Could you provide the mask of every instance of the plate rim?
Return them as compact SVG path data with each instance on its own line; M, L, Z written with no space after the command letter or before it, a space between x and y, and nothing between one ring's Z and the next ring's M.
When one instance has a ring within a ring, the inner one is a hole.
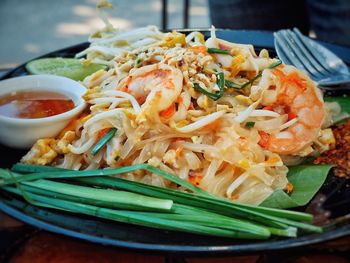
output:
M100 244L113 246L135 250L145 251L153 253L190 255L207 254L223 255L226 254L243 254L260 252L264 249L264 252L269 252L294 249L300 248L302 246L309 246L339 238L350 234L350 224L344 225L332 230L327 231L320 234L307 235L296 238L286 238L282 240L273 241L261 243L260 242L256 243L237 245L219 245L215 246L205 245L201 245L197 246L193 245L184 245L150 244L140 242L126 241L108 238L100 237L93 235L76 231L55 225L30 216L11 206L6 204L0 199L0 211L5 213L32 226L51 232ZM292 243L288 242L293 239Z
M328 241L345 236L350 235L350 224L318 234L307 235L296 238L286 238L282 240L272 241L262 243L260 242L248 244L220 245L187 245L153 244L130 241L126 241L104 237L100 237L92 234L84 233L58 226L30 216L11 206L4 203L0 197L0 211L1 211L19 220L35 227L59 234L61 234L99 244L115 246L128 249L143 251L150 253L172 254L183 255L196 255L201 254L218 256L232 254L240 255L250 253L255 253L263 251L279 251L288 249L296 249L306 245L309 246ZM261 30L233 30L225 29L218 32L241 34L250 36L256 33L267 38L263 40L260 39L260 44L256 43L250 43L257 47L274 49L272 32ZM8 79L19 69L24 68L25 64L32 60L47 57L52 57L55 53L59 53L78 48L83 48L89 45L89 42L83 42L53 51L32 59L14 68L3 75L0 80ZM344 47L338 45L328 44L334 47L343 49ZM350 48L346 48L346 50L350 53ZM205 28L200 30L207 31ZM264 42L264 46L260 45Z

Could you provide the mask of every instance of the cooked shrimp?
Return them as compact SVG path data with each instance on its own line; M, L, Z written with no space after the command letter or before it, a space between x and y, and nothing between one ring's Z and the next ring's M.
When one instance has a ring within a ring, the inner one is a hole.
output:
M140 116L144 117L144 116L154 112L158 113L167 109L175 103L181 92L183 83L183 77L180 70L171 66L163 64L153 64L155 65L150 65L139 68L132 72L122 85L121 90L128 92L135 97L140 104L142 104L141 109Z
M317 137L325 117L324 104L321 93L309 77L297 70L291 66L285 66L270 70L269 82L264 81L264 84L268 83L268 87L263 94L262 102L263 106L268 106L270 109L279 113L288 115L288 121L282 125L281 130L270 134L260 133L261 139L259 144L273 152L281 154L295 154L303 148L311 144Z

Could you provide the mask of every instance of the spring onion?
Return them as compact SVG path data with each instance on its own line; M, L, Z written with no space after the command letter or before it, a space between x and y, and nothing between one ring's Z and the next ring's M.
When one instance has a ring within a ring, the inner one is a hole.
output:
M253 128L255 126L255 122L246 122L245 127L249 129Z
M92 177L88 178L78 178L77 181L93 185L97 185L103 187L115 187L127 191L132 191L138 193L142 193L151 196L161 198L175 199L181 203L195 205L200 205L204 202L202 205L205 209L207 206L205 199L209 199L211 201L216 201L227 204L233 207L241 207L272 215L274 216L288 218L293 220L302 221L311 221L312 217L310 214L294 211L270 208L237 203L230 202L213 196L209 197L199 196L191 194L186 192L165 188L161 188L132 181L125 180L120 178L104 177Z
M130 182L130 185L125 185L129 182L123 184L119 178L103 177L92 177L90 178L83 178L79 179L80 182L89 183L93 185L98 185L104 187L114 187L125 190L138 192L143 194L160 198L165 198L174 200L178 203L199 207L207 210L223 214L229 216L236 216L250 219L272 227L283 228L287 228L288 225L296 226L307 231L316 232L320 232L321 228L307 224L296 222L294 225L294 220L303 221L309 221L313 218L308 214L299 212L248 205L231 202L217 197L199 196L184 192L168 189L145 185L135 182Z
M217 81L216 82L219 88L219 91L217 91L214 93L212 93L201 87L200 86L198 83L194 83L194 89L209 97L210 98L215 101L222 97L224 94L225 82L224 73L222 72L220 72L216 74Z
M65 194L72 196L78 197L82 199L92 200L96 200L104 203L104 205L108 207L125 209L138 210L170 210L173 204L172 200L160 199L133 193L119 190L101 189L76 185L65 183L57 182L46 180L38 180L31 182L22 182L23 185L41 189L47 191L51 191L56 193Z
M199 224L179 221L169 219L159 218L151 214L144 214L133 211L128 211L118 210L85 204L52 198L31 193L30 196L37 204L41 204L45 207L49 206L61 210L90 215L120 222L146 226L156 228L170 230L174 230L192 233L209 235L233 238L267 239L269 236L261 237L255 234L248 233L224 229L217 227L210 227ZM21 195L20 191L15 188L9 187L5 187L7 191L20 195Z
M221 72L216 74L217 78L217 84L219 88L219 91L212 93L205 89L201 87L198 83L194 83L194 89L202 93L212 99L216 101L224 95L224 91L225 85L229 88L242 89L252 84L255 80L259 79L262 75L262 73L261 72L255 76L250 80L241 85L238 84L224 78L224 76L223 72ZM272 69L278 66L283 62L279 61L278 61L267 68Z
M229 50L225 50L216 48L209 48L207 49L208 53L212 53L221 54L229 55L231 54Z
M91 178L85 178L85 176L88 171L76 171L66 170L61 168L37 165L23 164L19 163L14 165L11 169L15 172L25 173L30 172L43 176L36 176L38 179L49 178L46 173L51 169L54 172L60 169L61 173L51 174L53 178L67 178L76 179L84 183L95 185L100 185L104 187L115 187L123 190L135 192L161 198L167 198L182 197L186 200L191 197L197 198L200 202L202 198L189 193L166 188L161 188L115 177L97 177L90 174ZM289 218L290 219L300 221L311 221L312 217L310 214L294 211L264 207L228 202L227 203L236 205L270 214L279 217ZM129 172L144 168L146 164L119 168L118 169ZM207 192L190 189L191 190L198 195L204 195L216 198L208 194ZM20 178L17 177L20 182L22 178L27 180L24 181L32 181L31 175L25 175ZM186 185L181 183L182 179L176 177L177 179L176 183L184 186ZM158 169L151 172L158 174L158 170L165 172L154 167L152 168ZM3 174L5 170L0 171L0 179ZM171 181L172 181L172 177L164 177ZM100 172L105 170L96 170ZM65 174L61 172L67 173L69 171L69 174ZM61 174L65 175L62 177L59 175ZM193 188L198 189L197 187L193 186ZM112 173L108 175L114 175Z
M200 195L210 195L209 193L197 187L186 181L181 179L175 175L169 173L150 165L146 164L139 164L135 165L112 169L102 169L94 170L76 171L72 170L52 171L39 172L23 175L16 173L15 166L13 172L17 182L32 181L41 179L58 178L66 178L99 176L103 176L114 175L131 172L138 170L145 170L152 173L159 175L166 179L184 187L190 190L194 193ZM0 186L5 185L11 184L15 183L15 179L10 176L8 171L0 168ZM23 165L22 168L23 171Z
M241 85L241 88L244 88L252 84L253 82L254 84L254 81L258 79L262 76L262 72L260 72L260 73L253 77L252 79ZM272 69L282 64L282 61L278 60L278 61L269 66L268 69Z
M110 128L106 134L98 141L91 151L92 156L93 155L96 155L110 140L114 137L117 130L116 128Z
M242 89L242 85L240 85L229 80L225 79L225 85L229 88Z
M141 58L137 58L135 62L135 67L138 68L142 66L142 62L143 62Z
M215 221L219 223L214 219L223 220L228 223L224 228L233 230L257 235L262 237L266 237L270 236L270 228L263 226L259 226L255 224L248 222L244 220L227 217L219 214L206 211L198 208L185 205L178 204L174 204L171 209L172 210L160 213L151 212L147 211L148 215L155 217L160 217L166 219L172 219L181 220L181 221L186 219L190 222L192 217L196 221L202 220L200 224L208 226L215 226ZM28 197L28 192L48 197L64 200L92 205L102 207L112 208L109 203L105 203L104 201L98 200L100 198L92 199L87 199L67 194L59 193L55 191L52 191L21 184L22 191L20 191L23 197L23 193L24 191ZM11 188L7 187L4 187L5 190L11 191ZM211 224L207 222L210 217ZM140 212L145 212L147 210L143 210ZM32 204L37 205L36 202ZM28 203L31 203L30 199ZM183 217L179 217L181 214Z
M119 221L125 220L125 216L134 220L129 222L152 227L174 230L172 225L167 228L162 223L175 224L181 231L211 235L245 238L266 239L270 234L274 235L290 237L296 236L297 229L303 230L307 232L322 232L321 228L301 222L313 219L311 215L299 212L235 203L221 198L212 196L206 192L192 185L191 190L194 194L181 191L153 186L108 176L142 169L156 173L180 185L185 186L187 182L166 172L152 166L144 164L112 169L89 171L75 171L24 164L13 165L14 177L11 184L16 183L17 188L2 185L5 190L16 191L21 195L30 196L26 200L33 204L76 212L90 214L85 211L87 206L90 212L95 209L104 211L103 218ZM136 203L131 204L125 203L126 214L120 214L118 210L113 210L119 205L111 204L109 197L104 197L111 191L136 194L167 202L171 199L173 203L170 210L163 210L162 213L142 207L130 207ZM0 170L0 177L8 186L11 178L6 170ZM54 182L47 180L37 180L43 178L65 178L65 183ZM24 175L17 172L32 172ZM193 230L189 230L189 226L193 226ZM67 189L61 185L68 185ZM149 222L156 222L153 226ZM101 187L96 190L96 186ZM96 193L101 190L101 194ZM59 200L59 204L54 202ZM157 225L161 221L161 226ZM178 222L184 223L179 225Z

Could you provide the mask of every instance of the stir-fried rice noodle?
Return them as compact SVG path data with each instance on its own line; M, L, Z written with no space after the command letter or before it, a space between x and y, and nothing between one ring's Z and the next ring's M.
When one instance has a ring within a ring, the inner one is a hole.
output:
M177 32L162 33L155 27L146 27L127 32L114 31L100 32L91 36L91 46L77 56L87 56L86 60L102 63L111 66L108 71L101 70L86 78L83 83L88 89L84 97L90 106L85 113L71 123L56 139L40 139L22 160L23 162L50 165L71 169L93 169L147 163L178 176L218 196L245 203L259 204L277 189L286 189L288 168L282 159L292 160L315 154L328 149L332 142L321 137L329 130L322 128L327 113L321 94L309 77L292 66L282 65L271 67L278 60L269 58L267 50L263 50L257 56L252 46L232 43L217 38L213 28L211 37L205 41L201 33L193 32L186 35ZM178 186L157 175L144 171L120 175L125 178L163 187L177 188ZM94 155L91 150L110 128L116 128L116 135ZM220 93L219 75L222 71L226 82L223 94L212 99L197 86L215 96ZM228 80L238 87L255 77L258 73L262 75L243 88L229 87ZM209 53L208 48L228 50L230 54Z

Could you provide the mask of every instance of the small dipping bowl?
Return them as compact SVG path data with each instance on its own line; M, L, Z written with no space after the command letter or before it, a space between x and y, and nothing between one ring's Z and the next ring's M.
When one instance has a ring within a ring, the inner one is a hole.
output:
M86 103L82 97L82 95L86 92L86 88L81 84L68 78L51 75L32 75L28 76L18 77L0 81L0 98L15 92L36 91L41 91L56 92L68 97L74 102L74 108L68 111L52 116L41 118L35 118L29 119L25 118L9 117L0 114L0 143L13 148L26 149L30 148L39 138L55 137L69 122L69 121L82 112L86 106Z

